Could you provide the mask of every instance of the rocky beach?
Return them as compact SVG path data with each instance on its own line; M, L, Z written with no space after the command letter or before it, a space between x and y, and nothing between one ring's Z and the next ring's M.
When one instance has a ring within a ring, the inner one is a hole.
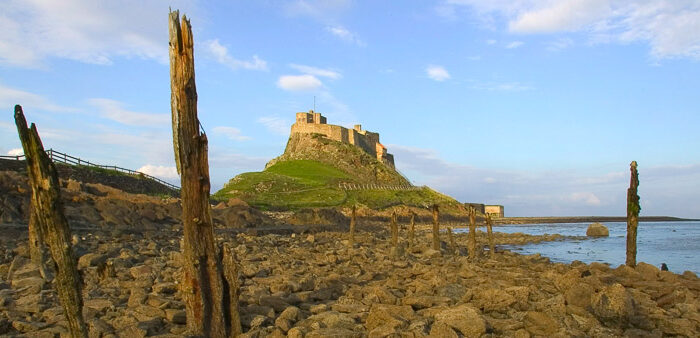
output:
M302 213L263 213L235 200L213 207L217 243L233 247L238 264L240 294L239 305L244 337L532 337L633 337L696 336L700 325L699 303L700 281L694 273L675 274L641 262L634 268L575 262L568 264L554 263L539 255L521 255L497 248L502 245L564 240L562 235L495 234L497 250L493 255L484 250L472 261L466 256L467 235L455 235L456 248L452 248L446 232L441 234L441 251L430 249L431 235L426 224L418 224L413 245L407 239L407 223L400 222L398 249L391 248L388 224L375 217L360 217L354 245L350 247L344 217L332 212L313 211L311 219ZM91 337L186 337L184 305L179 294L182 228L179 222L179 199L127 193L98 184L87 184L68 180L62 182L67 215L74 226L73 242L83 280L84 313ZM55 337L67 334L67 325L51 283L46 282L29 259L24 218L28 193L22 177L15 172L1 172L3 218L0 260L0 336ZM299 224L312 219L335 219L336 224L325 225ZM478 231L477 241L480 247L487 243L486 234Z

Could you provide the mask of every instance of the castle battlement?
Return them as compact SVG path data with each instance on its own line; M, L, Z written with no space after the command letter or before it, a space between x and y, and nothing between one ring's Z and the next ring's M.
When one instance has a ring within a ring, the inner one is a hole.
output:
M296 121L291 128L291 133L314 134L321 134L330 139L344 143L354 145L360 148L383 163L395 169L393 155L388 153L386 147L381 144L379 140L379 133L362 130L362 125L355 125L353 129L349 129L342 126L327 124L327 119L320 114L311 110L308 112L301 112L296 114Z

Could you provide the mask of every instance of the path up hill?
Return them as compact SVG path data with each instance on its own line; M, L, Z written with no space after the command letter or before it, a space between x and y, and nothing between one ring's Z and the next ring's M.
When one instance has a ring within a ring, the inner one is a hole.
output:
M270 161L263 171L243 173L233 178L220 190L213 195L214 199L240 198L255 207L270 210L286 210L310 207L332 207L361 205L374 209L382 209L399 205L426 207L435 203L458 206L459 202L448 196L439 193L427 187L413 187L408 180L395 170L355 146L332 140L320 134L292 134L282 155ZM361 188L347 189L347 185Z

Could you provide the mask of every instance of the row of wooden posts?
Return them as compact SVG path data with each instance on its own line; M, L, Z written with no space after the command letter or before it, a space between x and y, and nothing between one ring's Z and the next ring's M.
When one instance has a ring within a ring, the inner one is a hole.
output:
M476 209L470 207L468 210L469 222L468 245L468 254L470 259L476 258L477 254L476 231ZM432 206L433 223L432 232L432 249L438 251L441 249L439 217L439 206L436 204ZM391 234L391 246L393 254L397 252L399 241L399 232L396 212L393 212L391 216L389 226ZM492 220L489 214L484 216L487 229L490 256L495 253L495 248L492 227ZM349 246L354 247L355 242L356 220L356 207L352 206L349 230ZM415 218L416 214L411 212L410 223L408 230L408 244L412 247L415 243ZM457 252L457 247L451 227L448 227L447 230L450 252L454 254Z
M183 278L180 289L186 310L188 331L191 335L209 337L234 337L241 333L240 317L238 310L238 273L232 248L228 245L216 247L209 201L210 187L208 160L208 142L197 116L197 95L194 77L193 40L191 25L184 15L180 21L179 11L169 13L169 42L173 143L177 169L181 176L182 220L184 229L183 254ZM60 196L60 187L56 168L47 156L35 125L28 127L22 108L18 104L13 111L16 125L26 158L29 180L32 189L29 222L29 243L31 259L39 267L44 278L53 279L72 337L87 338L88 334L82 312L82 279L78 273L77 262L70 241L71 235ZM635 161L633 163L631 184L628 193L628 265L635 266L637 220L639 213L638 181ZM470 258L476 256L475 224L476 210L469 211L470 224L468 245ZM439 210L436 204L433 208L433 249L440 250L439 231ZM395 248L398 243L398 229L395 213L391 219L392 244ZM354 243L356 212L353 207L350 228L350 244ZM412 215L409 236L410 244L415 240L415 219ZM490 218L487 218L490 251L494 252ZM455 248L453 235L448 228L451 246Z

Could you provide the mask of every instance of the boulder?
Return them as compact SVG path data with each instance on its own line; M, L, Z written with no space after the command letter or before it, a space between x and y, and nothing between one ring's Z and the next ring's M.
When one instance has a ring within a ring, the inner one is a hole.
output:
M609 236L609 232L608 228L604 225L600 223L592 223L588 228L586 232L586 235L590 237L607 237Z
M435 325L439 325L444 324L452 328L460 333L465 337L479 337L486 332L486 323L478 311L471 307L470 305L465 304L441 311L435 315Z
M591 305L593 312L601 321L610 325L619 324L623 324L627 322L630 316L634 315L634 302L628 291L620 284L617 283L604 288L599 292L592 295L591 300Z

